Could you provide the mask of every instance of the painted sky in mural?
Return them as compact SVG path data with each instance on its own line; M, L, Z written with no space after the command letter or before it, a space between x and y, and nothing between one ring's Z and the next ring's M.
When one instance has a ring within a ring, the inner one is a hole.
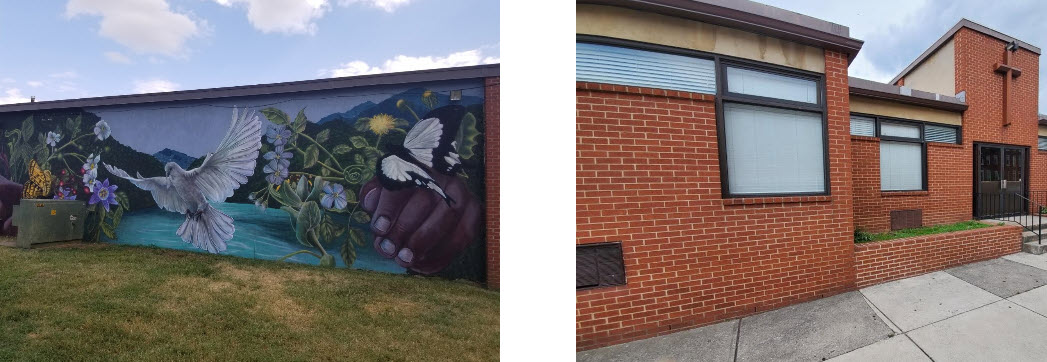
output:
M456 81L393 87L377 87L244 98L102 108L16 115L3 119L5 142L0 157L0 186L23 185L23 191L43 189L42 195L27 196L86 200L91 205L86 238L312 264L483 279L482 191L483 127L482 82ZM451 90L463 90L462 100L450 101ZM1 194L0 203L11 203Z

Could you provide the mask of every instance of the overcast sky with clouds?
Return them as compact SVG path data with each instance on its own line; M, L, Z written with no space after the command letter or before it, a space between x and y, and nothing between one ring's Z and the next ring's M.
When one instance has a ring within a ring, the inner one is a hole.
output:
M773 0L757 0L759 2L844 25L849 27L851 36L865 42L858 56L849 68L849 75L887 83L963 17L1041 48L1047 46L1047 23L1042 19L1047 12L1047 2L1037 1L1000 1L990 2L975 0L887 0L865 1ZM1041 113L1045 113L1047 99L1045 87L1040 86L1039 102ZM1045 84L1045 72L1040 72L1040 84Z
M0 104L27 101L32 94L39 100L48 100L242 85L500 62L499 1L483 0L66 0L58 1L0 1L0 47L5 53L0 59Z

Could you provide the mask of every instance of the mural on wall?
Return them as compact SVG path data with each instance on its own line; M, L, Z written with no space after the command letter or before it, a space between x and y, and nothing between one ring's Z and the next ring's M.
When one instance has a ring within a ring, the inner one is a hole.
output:
M70 110L0 114L5 139L0 154L0 218L5 221L2 233L12 234L9 208L21 198L50 198L86 201L89 211L85 239L127 244L144 245L319 265L438 275L484 281L483 189L483 84L477 81L452 81L405 88L384 87L166 104L116 106ZM450 101L451 90L462 90L461 100Z

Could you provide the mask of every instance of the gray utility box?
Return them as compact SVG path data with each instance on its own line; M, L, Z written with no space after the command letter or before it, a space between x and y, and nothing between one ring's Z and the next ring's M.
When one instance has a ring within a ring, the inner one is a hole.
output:
M19 205L13 206L13 225L17 227L16 247L29 248L32 244L36 244L59 241L77 240L82 239L84 231L84 223L87 211L84 201L72 200L37 199L22 199Z

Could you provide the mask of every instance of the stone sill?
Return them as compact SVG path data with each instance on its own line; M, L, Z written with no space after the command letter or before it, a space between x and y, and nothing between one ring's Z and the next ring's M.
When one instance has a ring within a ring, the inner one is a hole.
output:
M911 196L929 196L929 191L881 191L881 197L890 197Z
M817 196L794 196L772 197L750 197L728 198L722 199L724 205L730 206L737 205L777 204L804 203L832 202L832 196L828 195L819 195Z

